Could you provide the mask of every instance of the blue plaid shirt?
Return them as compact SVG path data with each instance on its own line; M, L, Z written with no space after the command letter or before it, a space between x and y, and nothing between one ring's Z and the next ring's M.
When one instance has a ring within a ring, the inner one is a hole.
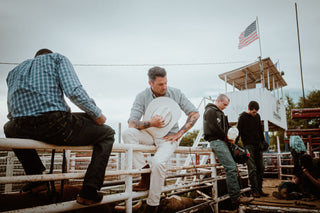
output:
M33 59L26 60L10 71L7 78L8 92L7 103L9 112L8 117L11 121L12 118L26 116L39 116L46 112L57 111L70 111L70 108L67 104L64 98L64 95L69 98L72 102L94 119L99 117L101 115L101 111L95 104L83 88L78 78L70 61L63 55L56 53L41 55Z

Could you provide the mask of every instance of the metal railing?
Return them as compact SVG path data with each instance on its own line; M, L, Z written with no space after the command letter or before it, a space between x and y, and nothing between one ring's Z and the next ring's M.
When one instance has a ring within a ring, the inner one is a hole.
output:
M156 149L156 146L138 145L122 144L114 143L112 152L113 156L118 156L114 153L121 153L121 155L125 155L125 168L116 167L114 171L107 170L105 176L106 178L114 176L121 177L124 182L124 188L121 192L113 194L104 195L102 202L94 205L99 205L119 201L125 201L126 205L126 212L132 212L132 203L133 199L139 198L147 196L148 192L133 192L132 190L133 176L151 172L151 169L132 169L132 160L133 152L155 153ZM178 154L197 155L205 155L209 157L211 163L201 164L197 165L193 163L189 165L177 166L170 164L166 171L176 172L178 171L189 170L189 172L183 175L188 175L193 171L195 175L208 173L211 178L199 178L195 181L168 184L163 188L162 192L171 192L184 189L196 188L196 187L204 184L208 186L212 187L212 205L216 212L218 211L218 202L228 198L229 196L223 196L223 199L218 198L217 189L217 180L226 178L217 175L216 167L220 165L216 163L216 159L211 149L207 148L178 147L174 152ZM54 149L57 151L69 150L74 151L92 151L92 146L84 146L80 147L70 146L56 146L33 140L28 139L0 138L0 150L5 150L9 151L14 148L25 149L34 149L46 151L50 151ZM73 170L71 166L66 173L58 173L38 175L24 175L12 176L12 174L4 177L0 177L0 184L7 184L29 182L59 180L82 179L86 173ZM88 206L81 205L74 201L70 201L66 202L58 203L43 206L39 206L31 208L16 210L13 212L57 212L83 208ZM71 154L71 158L69 155L69 160L73 158ZM249 188L243 190L248 192Z

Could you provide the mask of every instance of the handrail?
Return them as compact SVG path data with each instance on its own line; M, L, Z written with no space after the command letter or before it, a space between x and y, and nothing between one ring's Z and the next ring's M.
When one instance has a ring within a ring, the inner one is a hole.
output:
M58 151L67 150L92 150L92 146L60 146L49 144L42 142L30 139L10 138L0 138L0 150L10 151L13 149L40 149L47 150L54 149ZM132 147L133 151L145 152L149 152L153 153L156 151L156 147L152 145L142 145L124 144L114 143L113 146L112 152L118 152L120 153L125 152ZM197 153L199 154L208 153L212 153L211 149L205 148L197 148L183 147L179 146L175 151L175 153L184 153L193 154Z
M112 153L124 153L128 156L126 162L127 167L123 170L112 171L108 170L106 171L105 176L125 176L125 191L120 193L109 195L105 195L102 202L96 205L99 205L116 201L125 200L126 202L126 212L132 212L132 199L141 197L147 195L147 191L143 192L132 192L132 175L151 172L151 169L133 169L129 166L132 164L132 153L139 151L147 153L154 153L156 150L156 146L125 144L114 143ZM69 150L92 151L93 146L59 146L48 144L43 142L30 139L8 138L0 138L0 150L10 151L13 149L26 149L49 150L54 149L57 151ZM0 177L0 184L5 184L27 182L58 180L83 178L86 173L60 173L58 174L30 175ZM73 209L77 209L87 207L78 204L74 201L59 203L18 210L14 210L13 212L50 212L65 211ZM205 148L179 147L175 151L175 153L198 154L210 154L214 159L214 155L211 149ZM162 191L172 190L176 190L179 188L185 188L189 186L193 186L206 183L210 183L214 186L216 186L215 182L217 177L213 175L211 180L201 180L187 184L177 185L175 184L169 187L164 187ZM208 168L213 171L218 164L213 164L178 166L172 166L166 169L169 171L173 171L189 169Z

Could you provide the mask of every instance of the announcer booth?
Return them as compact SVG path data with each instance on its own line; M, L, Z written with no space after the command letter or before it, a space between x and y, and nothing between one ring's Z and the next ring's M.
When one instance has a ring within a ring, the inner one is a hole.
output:
M228 118L230 124L235 126L238 121L239 115L244 111L248 111L248 103L253 100L258 102L260 106L259 112L264 130L266 140L269 144L269 131L287 130L286 114L283 97L282 87L286 86L287 84L283 78L283 72L280 73L269 57L255 62L228 72L223 73L218 76L225 81L225 92L230 99L230 104L224 111ZM233 87L232 91L227 91L227 83ZM261 69L261 65L263 65L263 70Z

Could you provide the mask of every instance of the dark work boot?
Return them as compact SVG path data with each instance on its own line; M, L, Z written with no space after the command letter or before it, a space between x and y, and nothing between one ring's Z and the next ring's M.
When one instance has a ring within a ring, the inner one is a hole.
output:
M141 178L139 183L138 184L133 186L132 190L135 191L144 191L149 190L150 182L150 173L143 173L142 175L141 173ZM150 168L149 164L148 164L141 169Z
M148 203L142 213L157 213L158 211L158 206L149 206Z
M42 191L48 190L48 182L44 181L41 181L37 182L31 182L23 186L20 192L23 193L38 193Z
M103 198L103 193L98 191L92 187L82 187L82 188L77 196L77 202L84 205L89 205L101 202Z

